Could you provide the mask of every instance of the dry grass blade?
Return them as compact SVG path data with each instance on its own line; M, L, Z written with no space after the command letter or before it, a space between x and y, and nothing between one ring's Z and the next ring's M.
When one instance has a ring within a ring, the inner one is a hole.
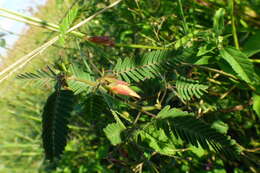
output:
M55 37L41 46L37 48L28 54L24 56L18 60L14 63L9 66L2 71L0 72L0 76L2 76L6 73L9 72L8 74L3 77L0 81L1 84L5 79L6 79L9 77L18 70L22 68L23 67L35 57L40 54L50 46L56 42L59 38L59 36L57 36ZM113 7L120 3L123 0L119 0L115 2L106 7L92 15L81 22L70 28L66 33L67 33L71 32L80 27L88 22L93 19L100 14Z
M25 66L28 62L29 62L36 56L40 54L50 46L56 42L59 38L57 35L56 37L55 37L41 46L34 50L28 54L24 56L14 63L2 71L0 75L1 75L9 70L11 70L11 71L0 80L0 84L1 83L6 79L9 77L18 70ZM14 67L18 65L18 67ZM14 68L13 70L10 69Z
M0 17L8 18L12 20L13 20L27 24L36 26L48 29L54 31L58 31L57 27L54 27L49 24L50 25L45 24L45 23L43 24L44 21L38 22L39 21L34 22L33 20L30 20L16 16L8 14L3 14L5 13L1 14L0 12Z

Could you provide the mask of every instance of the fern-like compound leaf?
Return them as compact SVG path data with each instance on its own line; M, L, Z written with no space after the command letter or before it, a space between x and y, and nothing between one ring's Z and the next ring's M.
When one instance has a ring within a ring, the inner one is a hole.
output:
M65 44L65 35L67 31L70 27L71 25L75 20L77 16L78 12L78 8L76 7L73 8L69 10L67 15L62 21L59 29L60 33L60 42L63 44Z
M42 117L42 137L46 160L48 160L52 161L56 158L59 158L63 152L65 148L68 134L68 119L72 110L73 110L73 102L74 95L72 91L68 90L59 90L61 91L56 91L50 95L44 107Z
M93 78L90 73L81 68L74 64L71 64L69 70L72 74L75 79L76 80L68 80L67 82L70 88L71 89L72 89L75 94L78 94L84 92L84 91L89 92L89 90L93 87L89 85L88 84L83 82L84 80L91 81L93 80Z
M120 79L126 81L126 82L130 82L130 80L134 80L135 82L144 81L145 79L154 78L159 75L166 70L175 66L173 65L177 63L174 60L173 51L167 50L157 50L159 51L154 51L147 53L142 57L140 61L136 61L135 59L131 58L125 58L124 60L120 59L118 60L116 65L113 70L115 75L119 76Z
M207 93L208 86L203 84L201 84L194 80L183 78L185 77L179 77L176 82L176 87L178 95L182 100L187 101L191 100L192 97L200 98L206 91Z
M16 76L17 79L24 80L33 81L36 86L40 87L50 82L54 82L56 80L56 76L57 76L53 70L51 68L47 66L47 68L42 69L38 69L37 71L33 73L34 72L28 72L20 74Z
M92 121L98 121L97 118L98 117L100 118L102 113L104 113L106 111L107 105L103 97L99 95L94 94L90 94L86 96L87 98L84 102L84 107L86 118L87 120L91 122Z
M235 140L230 140L230 137L226 136L218 131L207 124L201 121L190 114L176 109L171 109L168 105L158 114L157 118L156 125L158 129L164 129L165 134L170 138L172 134L176 137L181 139L197 147L200 145L202 148L207 149L213 148L217 152L221 153L230 158L237 158L238 150L235 144ZM167 126L163 126L163 124L167 124Z

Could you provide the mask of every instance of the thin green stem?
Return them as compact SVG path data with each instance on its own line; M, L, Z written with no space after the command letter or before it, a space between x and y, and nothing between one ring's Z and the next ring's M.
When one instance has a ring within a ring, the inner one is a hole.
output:
M232 32L234 43L236 48L239 49L239 43L237 33L236 26L235 21L236 23L234 12L234 8L235 4L234 0L230 0L231 15Z
M183 19L183 24L184 30L187 35L188 31L188 26L184 15L182 3L182 0L178 0L178 2L180 10L181 15Z
M204 66L191 64L187 63L184 63L184 62L180 64L193 67L195 67L209 71L221 74L222 75L229 77L235 80L239 80L239 78L237 78L237 77L233 75L220 70Z
M251 62L256 63L260 63L260 59L250 59Z
M114 46L118 47L122 47L137 48L150 49L165 50L169 50L174 48L172 48L161 47L155 46L144 45L130 44L117 44Z
M86 84L93 87L95 87L99 84L96 82L94 82L89 80L76 78L77 77L71 77L67 79L69 80L73 80L85 83Z

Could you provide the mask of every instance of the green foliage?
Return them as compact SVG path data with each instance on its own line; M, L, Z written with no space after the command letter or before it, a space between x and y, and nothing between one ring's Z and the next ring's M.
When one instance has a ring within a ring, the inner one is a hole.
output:
M73 8L69 10L67 15L62 21L60 25L60 41L63 46L65 43L65 35L66 33L69 29L75 20L77 16L78 12L78 7L73 7ZM59 3L63 3L61 2L56 2Z
M144 129L145 133L147 133L151 136L158 136L157 141L158 145L163 142L166 138L168 140L165 144L160 147L163 148L168 145L171 138L171 141L175 140L172 135L174 135L177 139L179 138L197 147L201 146L205 149L210 149L210 145L215 151L223 154L231 158L236 158L238 153L236 147L232 141L215 130L208 125L197 119L190 114L186 112L181 111L177 109L172 109L168 106L161 110L156 118L158 118L149 126L154 125L152 133L149 127L148 132ZM146 136L145 140L150 141L153 143L155 142L154 139L146 140L150 138ZM167 155L172 155L172 153L168 151ZM163 137L165 134L168 138Z
M70 116L70 114L73 109L73 101L74 103L73 96L73 92L68 90L59 90L61 91L56 91L52 94L49 97L44 107L43 113L42 116L42 133L43 147L45 151L45 158L48 160L52 161L56 158L60 158L60 157L63 152L67 142L68 132L68 120Z
M142 130L137 131L135 135L136 137L136 142L142 145L143 146L149 147L149 148L152 152L153 150L163 155L170 156L174 156L178 150L175 145L174 141L171 139L175 137L167 137L167 135L165 133L164 129L160 128L161 127L158 128L153 124L147 126Z
M121 133L125 128L119 123L111 123L113 124L108 124L106 128L104 128L104 132L109 140L110 140L111 144L114 145L120 144L122 142L120 134L121 134Z
M220 50L220 54L222 58L226 60L232 68L242 80L246 81L244 82L252 83L255 81L256 77L256 76L252 62L249 59L245 54L240 51L235 49L236 48L228 47L230 48L225 48Z
M46 87L24 85L9 97L2 99L1 108L8 107L2 114L13 117L2 121L7 124L4 128L9 134L4 136L1 128L1 139L22 146L19 150L19 156L6 156L5 150L0 152L0 162L7 166L20 167L27 165L34 165L42 159L41 134L43 130L43 144L46 154L46 159L52 160L57 168L51 172L141 172L145 173L160 172L259 172L259 156L258 152L260 128L259 123L259 54L257 43L259 24L256 20L259 15L256 1L236 1L233 14L226 1L212 0L188 1L156 0L144 0L140 1L124 0L117 6L91 19L78 30L83 38L72 32L70 39L66 39L66 44L55 45L44 54L44 66L48 57L56 67L48 70L36 67L36 72L29 72L18 75L19 79L27 80L35 83L39 82ZM66 6L68 10L63 10L64 20L50 13L54 22L61 21L58 33L64 41L68 29L74 24L82 21L113 2L108 0L88 1L83 0L75 1L59 0L57 10ZM106 46L87 41L90 36L115 41L115 46ZM141 99L119 94L125 92L125 88L136 91ZM9 122L20 124L18 133L10 133ZM45 104L42 129L40 129L41 113L40 107ZM56 90L47 101L43 100L52 88ZM56 82L56 86L50 88L49 82ZM29 144L36 145L37 150L32 147L25 148ZM10 147L10 145L2 145L0 140L0 147ZM36 40L43 37L37 34ZM23 45L31 43L27 40ZM70 132L68 141L68 127ZM30 156L33 152L37 156ZM28 127L27 131L22 129Z
M224 28L224 23L225 9L223 8L221 8L217 10L213 19L213 27L214 33L218 34L216 35L218 36L222 35Z
M35 73L29 72L25 72L27 73L20 74L16 76L17 79L33 81L36 86L36 87L40 87L47 84L48 83L56 81L57 75L48 65L47 68L43 69L38 69Z
M255 93L253 95L253 108L256 113L259 118L260 116L260 95L259 95Z
M162 51L158 50L160 51L154 51L147 53L140 59L139 60L134 58L125 58L124 60L120 59L118 59L117 63L113 69L114 73L122 79L128 82L132 80L136 82L143 81L146 79L154 78L160 75L161 73L174 66L174 52L172 51Z
M220 153L230 158L237 158L238 154L238 150L236 144L235 146L235 141L230 140L230 137L225 136L210 126L195 118L194 115L182 111L177 109L171 109L168 105L159 112L155 119L140 128L135 127L133 128L137 130L132 131L133 135L129 135L134 137L137 143L141 138L142 144L146 143L149 147L162 154L169 156L173 156L178 150L175 146L179 138L197 147L201 146L203 148L208 150L211 148ZM107 126L104 130L106 135L113 145L116 145L122 143L121 134L126 128L119 123L112 123ZM129 137L127 137L128 142L129 141Z
M259 46L260 44L259 43L260 31L256 31L256 33L248 38L244 45L244 49L243 52L249 57L250 57L260 52L260 46Z
M187 79L183 77L179 76L176 82L176 87L178 95L182 100L187 101L191 100L191 99L194 95L196 98L200 98L203 94L203 92L207 92L208 86L206 85L200 84L196 81L195 80Z
M72 75L73 80L69 80L68 83L68 84L71 90L72 89L75 94L78 94L84 91L89 91L92 87L92 86L85 82L84 82L85 80L90 81L94 80L93 79L93 77L91 77L91 73L87 71L83 71L85 70L75 64L71 64L68 69L69 71Z
M87 95L87 99L84 101L85 103L84 107L87 118L87 119L94 120L98 117L96 116L101 116L101 115L106 108L106 103L103 98L102 96L93 94L89 94L91 95Z
M215 129L219 132L223 134L227 134L228 130L228 128L229 128L227 124L222 121L218 120L219 121L216 121L210 126Z

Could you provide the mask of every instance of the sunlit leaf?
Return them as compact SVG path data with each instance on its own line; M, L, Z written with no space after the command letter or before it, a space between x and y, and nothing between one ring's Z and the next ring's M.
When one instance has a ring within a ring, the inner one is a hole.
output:
M229 48L224 48L220 50L220 54L223 59L227 61L232 68L237 74L241 79L249 83L252 83L255 79L255 73L254 68L252 63L246 55L240 51L232 47L227 47Z

